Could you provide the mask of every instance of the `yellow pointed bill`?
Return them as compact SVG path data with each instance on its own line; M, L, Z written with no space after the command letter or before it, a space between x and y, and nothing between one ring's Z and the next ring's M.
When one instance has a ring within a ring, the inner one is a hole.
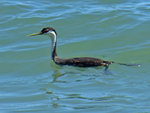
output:
M43 33L39 32L41 33L30 34L26 36L32 36L41 35Z

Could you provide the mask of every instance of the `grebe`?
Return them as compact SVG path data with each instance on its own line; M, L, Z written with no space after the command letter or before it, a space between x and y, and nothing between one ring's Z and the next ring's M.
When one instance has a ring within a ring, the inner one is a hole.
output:
M110 64L115 63L117 62L110 61L106 61L101 59L90 57L78 57L65 59L61 58L58 57L56 51L57 37L57 33L55 29L51 27L46 27L48 28L43 28L41 31L41 32L33 34L27 35L29 36L44 35L45 35L49 36L52 42L52 53L51 55L52 59L56 64L61 65L67 65L81 67L96 67L101 66L105 67L105 70L107 70ZM117 64L129 66L141 66L138 64L131 64L117 63Z

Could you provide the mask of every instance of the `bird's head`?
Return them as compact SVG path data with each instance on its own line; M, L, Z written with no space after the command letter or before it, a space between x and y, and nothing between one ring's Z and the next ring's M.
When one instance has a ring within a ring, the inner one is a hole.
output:
M51 37L52 38L56 36L57 34L55 29L51 27L45 27L47 28L43 28L41 31L41 32L33 34L27 35L30 36L43 35L47 35Z

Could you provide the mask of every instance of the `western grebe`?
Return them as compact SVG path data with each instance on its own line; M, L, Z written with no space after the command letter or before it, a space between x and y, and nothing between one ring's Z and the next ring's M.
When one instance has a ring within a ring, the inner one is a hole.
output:
M48 28L43 28L41 31L41 32L33 34L27 35L29 36L44 35L45 35L49 36L52 42L52 53L51 55L52 59L56 64L61 65L68 65L80 67L96 67L101 66L105 67L105 70L107 70L110 64L115 63L117 62L110 61L106 61L101 59L90 57L79 57L64 59L58 57L56 51L57 38L57 34L55 29L51 27L46 27ZM138 64L131 64L117 63L117 64L129 66L141 66Z

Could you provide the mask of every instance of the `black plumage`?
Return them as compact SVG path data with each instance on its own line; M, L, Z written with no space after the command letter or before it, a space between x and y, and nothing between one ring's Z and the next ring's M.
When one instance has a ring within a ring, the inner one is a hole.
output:
M54 60L56 64L63 65L70 65L80 67L92 67L103 66L107 66L113 62L107 61L105 61L100 59L88 57L75 57L77 58L73 58L65 59L55 58L55 60Z

